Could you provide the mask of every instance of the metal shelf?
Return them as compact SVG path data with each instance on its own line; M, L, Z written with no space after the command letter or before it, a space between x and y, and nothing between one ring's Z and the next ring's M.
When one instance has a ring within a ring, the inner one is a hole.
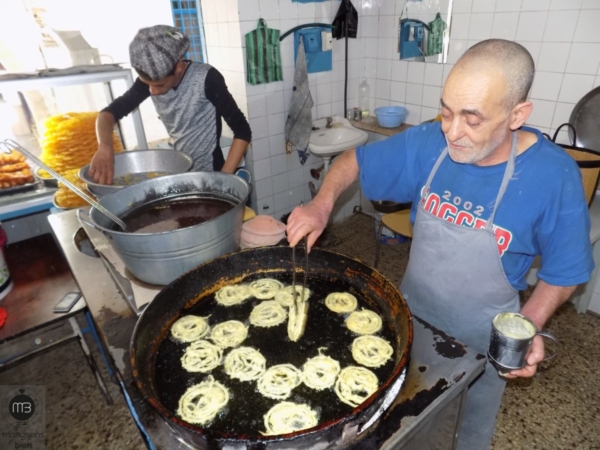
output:
M130 69L117 69L75 74L58 74L46 76L41 76L34 74L27 78L14 79L10 80L0 80L0 91L10 90L13 91L20 91L33 90L50 87L60 87L85 84L103 83L106 98L108 103L112 102L114 98L112 91L111 82L117 80L124 80L128 89L133 85L133 78ZM140 111L137 109L131 113L139 149L148 148Z

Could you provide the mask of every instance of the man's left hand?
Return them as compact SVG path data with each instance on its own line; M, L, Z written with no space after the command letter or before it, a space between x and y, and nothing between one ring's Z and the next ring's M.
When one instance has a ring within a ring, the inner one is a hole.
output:
M520 377L528 378L529 377L533 377L537 371L537 365L543 360L545 352L544 351L544 344L542 336L537 335L534 339L529 353L526 359L527 365L523 368L518 370L514 370L504 376L505 378L512 379Z

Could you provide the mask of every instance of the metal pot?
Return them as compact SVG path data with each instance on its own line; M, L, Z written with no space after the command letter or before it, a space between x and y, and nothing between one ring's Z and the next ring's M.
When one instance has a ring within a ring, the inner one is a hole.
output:
M397 203L393 201L389 201L385 200L379 201L371 200L371 202L375 211L386 214L396 212L401 210L410 209L410 203Z
M132 176L134 180L131 184L143 181L149 177L140 177L140 181L135 181L136 174L161 173L172 174L183 173L189 171L193 164L192 158L186 154L180 151L165 149L153 149L149 150L126 151L115 155L114 166L114 178ZM95 183L89 175L89 171L90 165L88 164L80 169L78 174L80 179L86 183L89 191L99 198L112 193L125 187L125 185L106 185Z
M182 421L161 399L163 394L176 397L180 392L165 391L155 366L160 345L169 339L171 324L194 308L210 307L215 292L225 285L241 283L259 277L289 277L292 269L292 252L288 245L250 249L226 255L197 267L179 278L161 291L144 310L137 323L132 337L130 353L133 376L142 395L149 403L190 446L199 449L287 449L313 448L322 449L340 447L370 426L389 406L400 390L408 363L413 336L412 318L408 307L399 290L376 270L359 261L337 253L316 248L311 250L308 274L308 286L313 279L326 283L330 292L350 290L360 294L384 319L384 326L390 333L390 342L394 350L392 374L380 380L380 388L362 404L346 413L313 428L281 436L262 436L253 429L238 433L213 431ZM309 335L323 335L324 339L327 332L317 311L315 302L323 302L324 298L314 297L309 310L305 338L310 340ZM295 344L282 339L266 339L260 348L269 361L273 354L290 355L294 351L290 347ZM251 412L262 418L262 405L250 402ZM175 372L171 372L171 381L175 380L174 388L185 390L176 377ZM213 318L221 312L214 310ZM301 341L304 346L308 341Z
M91 208L89 225L103 232L125 264L135 277L147 283L163 285L168 284L184 273L198 265L235 250L239 248L245 203L249 192L249 185L238 176L215 172L191 172L150 179L134 185L126 187L100 199L99 203L115 215L120 216L130 210L153 201L186 197L191 195L216 197L230 201L235 204L233 209L210 221L174 231L158 233L128 233L114 230L112 221L95 209ZM80 220L85 220L80 209L79 216Z

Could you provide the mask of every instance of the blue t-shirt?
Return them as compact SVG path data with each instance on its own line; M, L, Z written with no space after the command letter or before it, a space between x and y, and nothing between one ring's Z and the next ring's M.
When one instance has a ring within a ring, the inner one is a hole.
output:
M551 285L570 286L587 282L594 267L590 239L590 220L579 169L574 160L561 148L544 138L538 130L524 127L523 130L537 134L537 142L516 158L515 170L494 219L495 233L499 251L508 280L518 290L527 288L526 274L535 256L541 254L542 264L538 277ZM410 220L414 223L421 192L436 161L447 145L439 123L417 126L385 140L359 147L356 152L360 173L361 186L365 196L372 200L389 200L401 203L413 202ZM496 199L506 167L506 163L486 167L456 163L446 155L432 182L431 188L424 205L427 210L452 223L479 228L485 227Z

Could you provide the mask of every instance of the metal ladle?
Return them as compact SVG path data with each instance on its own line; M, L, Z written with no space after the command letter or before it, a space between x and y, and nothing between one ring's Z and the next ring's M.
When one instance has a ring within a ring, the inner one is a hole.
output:
M23 148L20 144L11 139L7 139L1 143L5 146L9 153L14 149L22 153L32 160L56 179L76 194L86 201L120 227L125 232L128 230L124 222L115 215L109 211L75 185L49 167L27 150Z

